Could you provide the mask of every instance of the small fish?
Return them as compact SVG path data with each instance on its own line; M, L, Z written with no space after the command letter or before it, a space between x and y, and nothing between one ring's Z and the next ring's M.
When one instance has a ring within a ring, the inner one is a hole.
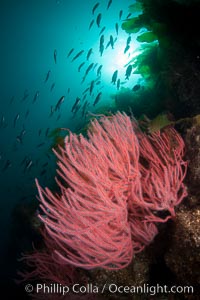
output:
M99 102L102 95L102 92L99 92L95 99L94 104L93 102L93 106L94 106Z
M100 50L100 55L102 56L104 49L104 45L102 45L104 44L100 45L99 52Z
M46 129L45 136L47 137L49 133L50 128L49 127Z
M57 116L56 120L58 121L61 117L61 113Z
M72 107L71 112L74 112L76 108L80 102L80 98L78 96L75 101L75 102Z
M45 146L45 142L41 142L43 143L40 143L35 147L39 148L43 146L44 144Z
M119 15L119 20L121 20L123 12L123 10L120 10Z
M53 115L54 111L54 107L52 105L51 107L51 111L49 116L51 117Z
M90 86L90 90L89 88L90 95L91 95L94 88L94 80L92 80Z
M54 61L56 65L57 62L57 50L55 48L54 53Z
M97 70L97 76L100 77L101 76L101 72L103 65L100 65Z
M15 116L14 123L14 129L16 126L16 124L20 117L19 113Z
M10 104L12 104L14 100L14 96L12 96L10 100Z
M104 44L104 35L101 35L100 40L99 46L100 45L99 47Z
M85 98L86 100L87 94L84 94L83 99L82 97L82 102L84 102Z
M55 84L55 83L52 83L50 90L52 93L53 88L54 90Z
M94 19L90 22L89 29L90 30L94 23Z
M70 89L69 87L67 93L69 94L70 93Z
M23 128L21 132L20 133L16 138L17 141L22 144L22 141L24 134L25 136L26 130Z
M131 74L132 70L132 65L129 65L126 70L125 76L125 80L126 78L128 80Z
M114 48L114 40L112 35L110 35L110 44L112 48L113 50Z
M117 90L119 90L120 86L120 79L118 79L117 82Z
M104 31L106 27L104 26L101 30L99 34L100 37L101 35Z
M40 137L42 130L42 129L39 129L38 134Z
M81 106L82 105L77 105L74 110L73 113L73 119L75 117Z
M87 76L89 72L92 68L94 64L95 63L91 63L88 67L85 72L85 74L82 80L82 83L85 81L86 77Z
M104 36L103 33L100 37L99 48L104 44Z
M27 156L25 156L22 161L21 160L20 166L23 166L27 160Z
M23 98L22 98L21 102L25 101L29 95L28 92L27 88L24 92Z
M94 15L95 11L99 5L101 3L97 2L94 6L92 10L92 14Z
M55 111L59 110L62 103L64 102L65 96L62 96L58 101L55 107Z
M92 68L94 64L95 63L91 63L88 67L85 73L87 75Z
M50 157L49 153L46 153L47 158L50 160L51 160L51 155Z
M127 40L126 44L129 45L131 41L131 37L130 35L127 39Z
M39 91L36 91L35 95L34 96L32 104L33 102L34 104L39 96Z
M139 85L141 84L137 84L132 88L133 89L131 90L135 92L139 90L141 86Z
M95 70L96 66L97 68L98 63L95 63L93 67L93 70Z
M72 48L69 52L67 56L67 58L71 55L74 50L74 48Z
M26 161L26 166L25 164L24 172L28 170L30 170L30 169L33 165L33 161L30 159Z
M5 118L3 114L1 118L0 128L5 128L6 127Z
M82 50L76 54L73 58L71 62L72 62L82 55L84 51L85 50Z
M51 71L49 70L47 73L45 80L45 83L48 81Z
M113 73L112 78L112 79L111 83L115 84L117 79L118 74L118 70L117 70Z
M112 3L112 0L109 0L107 7L107 11Z
M20 135L16 137L16 141L21 144L22 144L22 140L20 136Z
M104 35L101 35L100 40L99 46L99 50L101 55L102 56L104 49Z
M130 49L130 45L126 45L125 49L124 50L124 54Z
M91 48L90 48L87 54L87 59L88 61L92 53L93 49Z
M25 120L27 118L30 112L29 108L26 112L25 116Z
M117 22L115 25L116 34L118 35L119 30L119 26Z
M7 160L2 170L2 172L5 172L8 168L12 166L11 161L9 160Z
M89 90L89 87L85 89L82 94L86 94Z
M130 17L132 13L129 13L126 18L126 19L130 19L128 18Z
M84 62L80 64L78 68L78 72L80 72L81 68L84 66L85 62Z
M111 43L110 44L110 39L106 46L106 50L110 45Z
M86 111L86 109L89 105L88 101L86 101L83 106L82 109L82 117L85 115Z
M96 19L96 23L99 28L100 26L102 15L103 14L99 13Z
M48 162L47 162L43 164L42 167L45 168L48 164Z
M42 176L48 171L45 169L40 172L40 176Z

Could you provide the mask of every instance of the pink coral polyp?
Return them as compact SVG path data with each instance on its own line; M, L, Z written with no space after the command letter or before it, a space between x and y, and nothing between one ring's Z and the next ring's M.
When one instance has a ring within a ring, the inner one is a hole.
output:
M132 260L134 253L139 252L152 241L157 232L156 222L166 222L174 213L174 207L181 202L186 193L183 182L186 172L187 164L182 160L184 143L179 134L172 128L167 129L164 133L160 133L149 136L140 132L136 122L132 120L124 113L119 113L109 117L101 117L99 121L92 121L87 138L70 133L66 138L64 148L60 148L59 152L54 151L58 159L58 171L59 179L55 179L61 192L54 194L47 188L43 189L36 180L42 210L44 214L38 215L45 225L49 235L56 245L54 253L59 260L77 267L88 269L99 267L107 269L120 269L126 267ZM157 212L164 210L169 211L169 215L164 219L160 218Z

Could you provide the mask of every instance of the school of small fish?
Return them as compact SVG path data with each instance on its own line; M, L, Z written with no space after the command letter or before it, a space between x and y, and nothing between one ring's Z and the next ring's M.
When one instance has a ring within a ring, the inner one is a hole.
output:
M91 46L89 49L78 49L72 48L67 51L65 58L69 66L74 63L80 61L77 70L82 79L81 84L85 85L85 88L81 95L77 95L73 100L71 105L69 101L70 97L70 87L65 92L60 94L60 97L55 101L54 105L50 105L49 110L49 119L56 115L56 122L61 118L63 104L67 102L69 106L69 110L74 118L78 117L84 119L88 116L88 111L94 109L97 104L101 101L103 94L103 87L101 78L104 66L92 60L94 54L94 50ZM120 23L124 14L123 10L119 10L118 21L113 25L115 32L115 37L111 34L106 35L107 27L103 24L104 18L101 12L101 2L97 2L93 7L91 11L92 19L89 23L88 28L89 33L95 25L99 30L98 38L99 42L99 55L103 56L107 48L109 47L114 50L120 31ZM20 146L23 147L29 130L26 129L26 122L32 109L31 105L36 105L40 101L41 93L40 89L36 89L32 97L28 89L25 89L20 101L25 104L30 98L31 100L30 104L25 113L16 110L12 125L16 133L16 138L13 144L14 151L16 151ZM124 78L120 79L118 76L119 72L116 68L108 83L114 85L118 91L123 80L129 80L133 69L130 63L125 69ZM35 146L36 150L38 148L46 147L51 131L51 125L38 129L39 144L38 142ZM33 159L30 155L26 155L20 163L20 167L23 168L23 173L26 174L36 166L39 164L39 157L38 160ZM44 74L43 85L48 88L52 96L57 86L57 82L52 82L53 74L52 69L47 69L46 73ZM40 174L42 176L47 176L47 168L51 159L51 155L47 152L46 153L47 161L42 160L42 170ZM59 53L58 49L52 49L52 60L56 68L59 62ZM4 172L12 167L13 162L8 158L4 159L5 162L2 166L1 171ZM5 115L3 114L0 121L0 129L5 129L8 125ZM131 42L131 37L128 36L124 50L124 54L129 50ZM110 0L107 3L106 10L110 10L114 2ZM89 81L88 76L91 72L95 72L94 78ZM12 96L10 100L10 106L15 102L15 96ZM132 90L136 92L140 87L139 85L135 85ZM6 155L0 152L0 160ZM130 17L130 13L123 19L125 20ZM20 130L19 123L23 125Z

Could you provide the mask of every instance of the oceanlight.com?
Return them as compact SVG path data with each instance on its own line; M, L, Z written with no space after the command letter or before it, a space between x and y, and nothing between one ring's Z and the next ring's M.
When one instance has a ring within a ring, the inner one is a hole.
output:
M68 293L83 294L87 293L92 294L102 294L105 292L112 294L147 294L151 295L162 294L193 294L194 292L193 286L172 286L168 287L167 285L153 285L145 284L141 286L119 286L113 283L111 284L106 283L102 286L99 286L91 284L82 285L77 283L71 286L63 285L57 283L47 284L42 283L38 283L35 287L30 284L26 284L25 289L26 293L49 294L54 294L67 295Z

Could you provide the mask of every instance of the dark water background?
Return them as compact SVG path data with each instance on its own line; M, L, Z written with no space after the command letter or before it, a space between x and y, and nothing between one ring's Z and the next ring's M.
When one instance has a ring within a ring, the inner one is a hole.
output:
M102 76L100 85L95 87L94 95L87 98L89 105L88 110L93 112L102 106L108 110L114 105L111 95L116 92L116 87L111 84L112 73L117 69L124 76L124 63L128 61L128 55L125 60L121 61L124 57L121 53L125 46L128 35L120 29L119 11L123 10L123 17L128 15L128 6L135 1L128 1L114 0L108 10L106 8L109 1L101 1L93 17L92 10L96 1L90 0L78 0L74 1L62 0L0 0L0 22L1 26L0 37L0 67L1 73L0 86L0 197L1 245L0 249L3 260L7 250L7 245L10 241L10 229L19 224L13 224L12 213L16 205L35 201L36 189L34 179L37 177L42 185L51 186L55 176L56 162L51 150L54 141L48 134L56 128L64 127L76 131L85 126L85 118L82 117L81 109L74 118L71 109L76 97L82 97L82 93L92 80L96 79L96 71L99 65L102 64ZM107 49L101 57L99 51L99 31L105 26L105 43L107 43L110 35L116 36L115 27L117 21L119 25L119 34L115 50ZM98 63L96 69L89 74L85 82L81 84L84 72L91 62ZM66 96L59 110L50 115L52 106L54 108L61 96ZM102 99L94 108L93 104L94 100L99 91L102 91ZM85 51L83 55L72 63L72 57L83 49ZM102 13L101 27L97 28L96 19L98 13ZM90 48L94 49L89 61L86 61L86 55ZM79 64L85 61L82 73L77 71ZM88 29L90 22L94 18L94 24L90 31ZM72 48L76 49L68 59L67 55ZM130 84L137 83L138 77L136 75ZM54 61L54 52L55 48L57 52L57 62ZM46 74L50 70L49 80L45 83ZM17 139L24 130L22 142ZM52 83L56 83L54 89L50 91ZM38 90L38 96L34 102L34 96ZM129 86L128 80L124 85Z

